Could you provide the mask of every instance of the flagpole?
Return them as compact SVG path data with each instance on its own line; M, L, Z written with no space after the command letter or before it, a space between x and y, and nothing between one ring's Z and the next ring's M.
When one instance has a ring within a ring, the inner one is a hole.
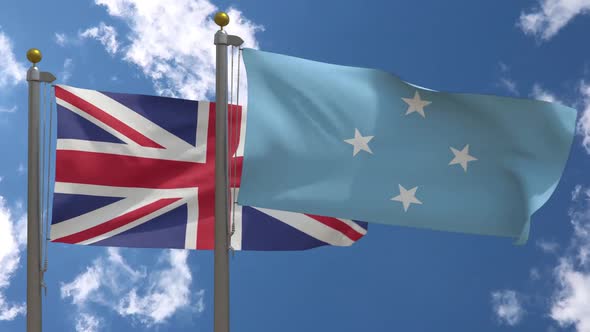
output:
M228 46L240 46L243 42L241 38L227 34L222 28L230 22L227 14L219 11L214 18L215 23L221 27L216 33L213 41L216 46L216 108L215 171L215 233L214 256L214 332L229 332L229 261L228 257L229 245L229 234L228 230L229 220L228 215L229 211L228 192L229 188L228 175L227 125L228 95L228 65L227 56Z
M41 52L37 49L30 49L27 53L27 58L32 64L27 73L27 78L29 89L29 94L28 98L29 106L28 137L28 181L27 204L27 332L40 332L42 327L41 274L41 252L40 207L39 203L40 195L40 175L39 152L40 140L39 136L40 88L42 82L50 83L56 79L51 73L39 71L37 64L42 58Z

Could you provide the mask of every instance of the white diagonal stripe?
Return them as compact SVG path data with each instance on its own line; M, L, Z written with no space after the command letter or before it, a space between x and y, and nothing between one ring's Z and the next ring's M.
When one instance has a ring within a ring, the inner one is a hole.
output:
M143 198L133 197L135 198L126 198L108 205L64 221L52 225L50 233L50 239L53 240L66 236L77 233L82 231L99 225L106 221L110 220L129 212L137 209L147 204L152 203L157 199L155 197Z
M161 189L130 188L57 182L55 186L55 192L60 193L112 197L128 197L122 200L80 216L55 224L51 225L51 240L76 233L92 227L131 211L164 198L182 198L182 199L124 226L104 234L101 236L84 241L78 244L90 244L120 233L150 220L183 204L187 203L187 229L185 243L187 249L196 249L196 238L198 222L198 203L197 196L198 188ZM194 239L189 242L189 238Z
M97 91L84 89L75 88L68 86L59 86L62 88L76 95L124 123L129 124L134 124L133 128L146 137L167 149L178 151L194 149L196 147L191 145L137 113L109 97Z
M254 208L279 220L284 223L289 225L302 232L323 242L336 246L349 246L355 242L339 231L323 224L312 218L300 213L291 212L259 208Z
M111 231L81 242L76 244L85 245L92 244L124 232L147 222L182 205L187 203L186 199L182 199L175 202L157 210L130 223L123 226L117 228Z
M359 233L363 235L365 235L367 231L362 227L353 221L352 220L336 218L337 219L351 227L354 230Z
M117 131L111 127L98 120L87 113L72 105L66 101L58 98L56 101L58 105L62 106L66 108L76 114L80 116L99 127L123 142L130 145L135 146L140 146L138 144L126 136Z

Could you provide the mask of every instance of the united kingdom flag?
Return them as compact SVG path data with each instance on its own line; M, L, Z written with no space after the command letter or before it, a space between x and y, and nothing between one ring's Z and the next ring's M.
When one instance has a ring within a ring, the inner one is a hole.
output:
M73 244L107 246L198 249L207 250L214 248L215 103L161 97L103 92L60 85L55 87L58 120L52 222L50 233L50 241ZM366 234L367 224L363 222L236 205L230 214L232 226L231 247L236 250L302 250L324 245L349 246ZM231 171L230 182L234 192L239 189L246 123L245 109L233 105L229 111L230 125L230 137Z

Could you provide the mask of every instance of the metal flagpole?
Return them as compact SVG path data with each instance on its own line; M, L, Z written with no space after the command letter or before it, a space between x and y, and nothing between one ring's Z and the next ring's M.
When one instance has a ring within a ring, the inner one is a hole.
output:
M229 332L229 266L228 253L229 249L228 214L229 210L228 193L229 188L228 175L227 123L228 77L228 65L227 56L228 46L240 46L243 42L241 38L227 34L222 28L230 22L227 13L220 12L215 15L214 22L221 27L213 39L216 46L216 106L215 173L215 234L214 257L214 332Z
M50 72L40 72L36 64L42 60L42 53L37 49L30 49L27 53L27 58L32 64L27 73L27 79L29 86L29 111L28 134L28 164L27 227L27 332L40 332L42 327L41 276L41 251L40 208L39 204L40 194L39 136L40 86L42 82L51 83L56 79Z

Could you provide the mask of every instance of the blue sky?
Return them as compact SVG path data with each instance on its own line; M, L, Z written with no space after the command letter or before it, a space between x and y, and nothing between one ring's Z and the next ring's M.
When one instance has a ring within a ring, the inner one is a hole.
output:
M247 46L324 62L381 69L396 74L406 81L436 90L516 96L562 102L579 110L578 130L563 179L549 203L534 215L530 239L524 247L513 246L510 240L371 224L368 235L351 248L321 248L303 252L281 253L238 253L231 261L231 322L233 331L590 331L590 180L585 171L590 167L590 17L590 0L545 0L490 2L459 0L365 1L207 1L71 0L67 1L3 3L0 12L0 266L0 331L24 331L25 269L24 209L26 196L26 126L27 122L26 49L37 46L45 54L40 69L56 74L58 82L84 88L131 93L160 94L195 99L212 99L214 94L214 58L212 13L231 8L229 32L244 37ZM44 300L44 329L50 331L212 331L213 253L160 250L114 249L49 244L48 292Z

